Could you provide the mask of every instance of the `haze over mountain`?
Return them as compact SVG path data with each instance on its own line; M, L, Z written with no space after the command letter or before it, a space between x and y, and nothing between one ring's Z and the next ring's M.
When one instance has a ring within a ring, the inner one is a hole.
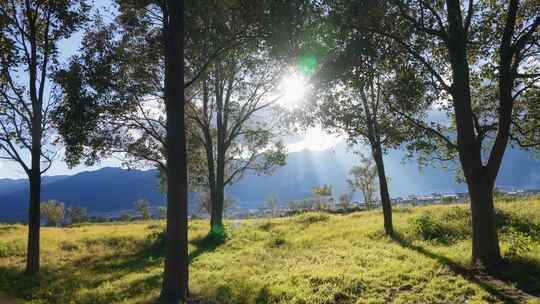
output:
M337 145L334 149L319 151L305 150L289 154L286 166L278 169L273 175L267 176L247 175L237 183L227 188L227 193L238 201L238 209L248 209L262 207L265 199L275 193L283 206L288 201L309 197L312 187L324 184L332 184L334 197L348 190L346 180L349 170L358 161L358 157L346 150L345 145ZM158 188L157 170L129 170L108 167L95 171L84 172L71 176L55 176L45 177L42 195L42 200L54 199L64 202L68 206L79 206L88 208L90 214L116 214L133 208L133 203L140 198L146 198L152 206L164 205L165 198ZM392 151L385 157L387 173L390 178L390 192L393 197L436 192L456 192L465 191L465 186L455 181L454 173L438 168L427 167L420 171L415 160L403 160L403 151ZM532 158L530 153L518 150L507 150L497 185L506 188L540 188L540 161ZM0 179L0 221L24 220L26 216L28 196L26 180ZM191 212L196 211L195 200L193 196L190 203Z

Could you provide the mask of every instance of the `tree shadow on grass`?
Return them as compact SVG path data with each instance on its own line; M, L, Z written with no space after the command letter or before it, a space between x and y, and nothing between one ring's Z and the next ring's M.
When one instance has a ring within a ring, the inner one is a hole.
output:
M97 256L89 255L67 262L63 265L51 267L47 265L43 265L39 274L35 275L27 275L22 268L0 266L0 289L11 295L21 299L30 300L40 300L46 303L68 303L75 298L80 303L114 303L126 299L144 295L159 287L161 280L161 275L149 275L147 270L157 267L163 263L161 253L148 244L144 244L139 251L134 253L124 252L118 252L108 255ZM123 278L132 274L137 274L141 276L136 278ZM114 288L107 287L111 283L120 283ZM129 285L128 289L121 287ZM99 290L101 286L105 286L103 289ZM82 291L85 296L80 296Z
M489 293L505 303L524 303L538 295L540 291L540 265L531 261L526 263L517 261L508 263L495 270L488 271L466 267L460 264L455 262L449 258L432 252L421 246L415 245L398 234L394 234L392 237L398 244L407 249L413 250L446 266L455 273L460 275L467 280L476 284ZM518 288L513 287L514 285Z
M205 253L212 252L225 243L228 238L224 231L216 230L212 229L207 235L201 238L195 239L190 242L197 247L188 255L188 263L190 264L197 258L201 255Z

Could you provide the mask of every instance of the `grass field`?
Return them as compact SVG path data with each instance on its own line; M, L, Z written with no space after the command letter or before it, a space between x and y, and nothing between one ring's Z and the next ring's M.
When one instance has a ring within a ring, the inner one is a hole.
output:
M540 303L535 296L540 296L540 200L497 203L502 251L508 261L498 272L489 274L471 270L468 207L463 205L420 207L394 210L394 225L399 234L392 239L383 235L381 212L377 211L338 215L308 213L288 218L233 221L227 223L228 239L223 243L204 238L209 229L206 221L196 220L190 222L190 281L192 294L204 303ZM23 275L26 230L25 226L0 226L0 298L10 296L23 303L151 303L159 295L163 259L161 255L160 233L163 229L163 221L86 225L70 228L43 228L42 233L42 273L40 278Z

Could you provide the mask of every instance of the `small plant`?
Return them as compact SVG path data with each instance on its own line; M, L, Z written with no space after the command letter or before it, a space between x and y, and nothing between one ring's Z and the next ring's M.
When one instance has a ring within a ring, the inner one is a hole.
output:
M224 226L220 225L214 225L211 229L207 236L203 239L202 244L206 247L212 247L215 245L220 245L224 243L225 243L228 238L228 236L227 231L226 231Z
M300 215L295 218L296 222L303 224L312 224L314 223L328 221L330 217L326 214L318 212L314 212L316 213L305 213Z
M287 242L282 233L272 233L268 243L268 246L272 248L280 248L286 245Z
M0 258L2 258L11 256L10 251L6 243L0 243Z
M23 244L18 242L4 243L6 242L0 242L0 258L4 258L8 257L19 256L24 255L25 251L24 252L25 249Z
M506 251L505 255L509 258L516 258L521 257L532 249L534 244L532 237L524 233L519 231L514 228L509 228L503 237L506 245Z
M424 214L419 217L413 220L412 225L415 234L419 235L424 240L432 241L433 240L437 240L441 241L443 240L447 240L448 236L446 229L432 216L429 214Z

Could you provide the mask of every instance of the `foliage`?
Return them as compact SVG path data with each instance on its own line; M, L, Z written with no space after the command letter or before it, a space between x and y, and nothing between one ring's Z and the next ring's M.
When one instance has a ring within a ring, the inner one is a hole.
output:
M376 198L376 189L378 185L377 179L378 173L375 164L372 159L366 157L362 157L359 165L353 166L351 169L349 174L351 178L347 180L350 188L353 192L359 191L362 192L365 204L368 209L372 209Z
M129 214L125 213L123 214L119 217L119 221L126 222L128 222L132 220L132 216Z
M47 224L51 226L57 226L61 225L64 220L65 216L65 208L64 203L54 200L50 200L45 202L40 205L40 210L41 216L47 220Z
M521 257L525 255L534 248L533 238L529 235L518 230L514 228L510 228L504 233L503 237L506 244L505 249L505 256L509 258L516 258Z
M86 23L89 7L86 0L59 0L49 1L46 5L33 1L16 0L2 3L0 10L0 93L0 156L19 163L24 171L29 175L33 169L35 174L47 171L56 155L56 151L52 136L53 130L50 114L58 106L56 87L50 81L51 72L60 67L59 45L61 41L70 37ZM30 153L36 162L31 163L31 159L22 153ZM35 168L36 164L44 166Z
M307 212L309 213L304 213L299 215L294 218L294 221L300 224L307 224L305 225L313 224L315 223L328 221L330 218L330 216L324 213L320 212L315 212L317 213L311 212Z
M162 219L166 218L167 214L167 208L165 206L161 206L157 208L158 212L159 218Z
M211 198L210 193L209 191L202 191L197 193L198 195L198 201L197 199L199 209L198 211L203 213L210 214L211 214L212 206L212 202ZM237 203L237 202L233 197L226 195L225 194L223 210L225 215L229 214L236 207Z
M343 193L339 196L338 201L338 207L344 210L350 209L354 192L347 192L347 193Z
M75 224L85 222L88 220L88 215L87 208L81 207L70 207L68 208L67 209L67 215L70 220L71 224Z
M332 190L332 186L330 185L326 185L325 183L325 185L313 187L312 189L313 201L311 202L312 206L315 210L324 210L328 208L331 203L333 203Z
M140 217L144 220L147 220L151 218L150 211L150 205L148 201L146 199L142 198L140 199L138 199L134 204L135 209Z

